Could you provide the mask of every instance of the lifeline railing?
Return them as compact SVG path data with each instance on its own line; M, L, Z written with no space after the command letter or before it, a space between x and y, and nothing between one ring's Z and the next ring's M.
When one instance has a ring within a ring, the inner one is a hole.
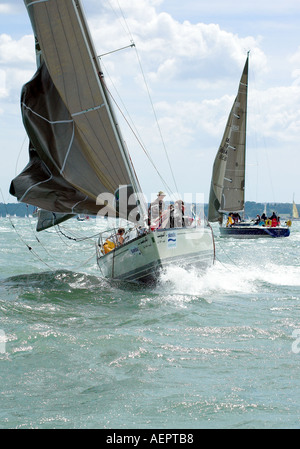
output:
M121 244L117 241L118 229L120 229L120 226L113 228L103 231L99 234L98 243L98 248L97 250L100 257L104 255L104 254L98 251L99 248L103 249L103 246L106 241L109 240L114 243L117 248ZM126 230L123 226L123 229L125 229L124 239L124 243L126 243L131 240L140 236L144 235L149 231L145 228L137 227L130 228Z

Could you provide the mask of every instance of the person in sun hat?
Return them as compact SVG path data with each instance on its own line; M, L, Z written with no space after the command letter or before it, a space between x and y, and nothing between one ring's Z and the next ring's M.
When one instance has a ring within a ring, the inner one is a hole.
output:
M150 225L154 222L157 222L158 227L161 225L162 221L162 215L165 208L165 206L164 199L166 195L163 191L159 191L157 195L157 197L150 205L148 209L148 225Z

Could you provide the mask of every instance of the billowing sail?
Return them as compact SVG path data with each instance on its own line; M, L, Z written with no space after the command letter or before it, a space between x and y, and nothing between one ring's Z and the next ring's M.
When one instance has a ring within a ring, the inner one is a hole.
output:
M29 162L23 172L12 181L10 192L21 201L37 206L48 211L66 214L97 214L105 205L105 211L115 212L114 195L120 186L128 186L136 192L138 188L138 183L112 109L97 56L92 43L80 0L62 0L40 1L24 0L32 25L35 37L38 69L34 77L23 87L21 99L22 118L30 141L29 148ZM105 200L101 201L96 197L105 192Z
M222 213L239 212L244 211L245 166L246 140L247 105L248 83L248 64L249 58L248 56L246 62L240 82L238 93L230 113L221 144L214 163L210 193L209 204L208 220L212 222L217 221L222 221Z

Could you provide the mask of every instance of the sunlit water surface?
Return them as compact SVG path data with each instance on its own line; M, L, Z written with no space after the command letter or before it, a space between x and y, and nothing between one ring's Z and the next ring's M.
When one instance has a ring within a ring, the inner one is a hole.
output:
M134 429L260 428L300 428L300 344L297 340L297 331L300 327L300 222L293 224L291 237L283 239L242 240L220 239L217 226L215 230L217 263L205 272L190 271L174 266L162 275L160 282L155 288L145 288L102 279L96 265L95 238L78 242L72 240L96 234L100 225L93 220L80 223L73 219L60 228L67 238L56 230L35 234L35 220L12 218L15 230L7 218L1 218L0 226L0 428L79 428Z

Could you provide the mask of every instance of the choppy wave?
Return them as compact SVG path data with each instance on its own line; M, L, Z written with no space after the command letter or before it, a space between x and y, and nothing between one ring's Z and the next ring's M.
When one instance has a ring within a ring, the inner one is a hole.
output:
M31 245L40 259L35 258L25 245L17 239L13 230L0 223L7 231L0 233L0 330L6 334L6 353L0 353L0 394L2 402L0 417L3 428L127 428L132 425L138 428L223 428L299 427L299 390L297 373L299 362L294 330L299 329L300 280L299 233L296 226L289 240L247 241L220 240L216 231L217 262L204 272L172 266L163 273L157 286L150 288L102 279L93 258L94 247L90 242L77 244L70 241L63 243L62 236L55 232L39 235L40 245L26 223L19 219L17 224L24 240ZM69 223L73 235L80 233L79 223ZM52 271L47 269L44 262L53 267Z
M181 267L177 266L170 267L162 274L159 288L166 292L205 297L212 297L216 294L229 294L238 293L247 295L261 291L270 291L276 286L281 286L300 287L300 267L280 265L272 263L258 266L239 266L221 263L217 261L215 265L203 273L196 270L190 270L188 271Z

